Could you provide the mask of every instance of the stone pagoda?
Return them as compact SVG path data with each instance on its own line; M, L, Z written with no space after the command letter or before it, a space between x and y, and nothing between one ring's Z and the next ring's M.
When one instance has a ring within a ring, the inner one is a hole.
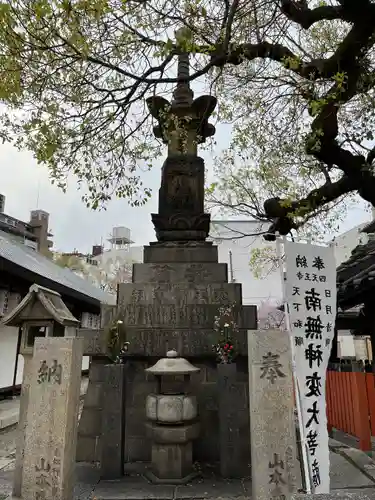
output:
M208 94L194 99L189 83L189 55L183 52L178 57L178 82L171 102L161 97L150 97L147 101L148 108L157 122L153 132L169 147L167 157L163 165L158 212L152 215L157 240L144 247L144 263L134 264L132 282L119 284L117 306L111 321L118 322L124 338L130 343L127 355L124 393L125 401L125 421L124 462L151 461L151 443L146 434L146 398L155 388L153 378L144 371L171 350L176 350L180 356L188 359L201 370L191 377L191 392L197 396L201 432L193 447L194 460L218 463L223 455L236 457L239 475L250 462L247 347L247 330L257 328L256 306L242 306L242 284L228 282L227 264L218 263L218 248L207 240L210 228L210 215L204 212L204 161L197 153L197 146L215 133L215 127L207 121L216 107L216 99ZM235 318L239 329L233 345L238 353L235 380L231 387L230 398L226 408L221 404L216 355L211 347L218 342L218 334L214 329L214 323L220 307L235 305ZM225 419L225 425L237 428L235 443L220 437L219 427ZM108 318L102 326L109 327Z

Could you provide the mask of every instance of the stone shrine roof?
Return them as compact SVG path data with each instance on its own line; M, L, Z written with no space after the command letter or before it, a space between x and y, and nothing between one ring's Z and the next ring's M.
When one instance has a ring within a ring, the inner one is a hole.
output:
M20 326L26 319L35 320L53 320L64 326L75 326L80 323L71 313L63 301L59 293L49 289L33 284L30 288L29 292L12 312L3 318L2 323L9 326ZM41 305L43 307L37 307Z
M154 365L146 369L146 372L161 376L164 375L188 375L200 371L200 369L191 364L188 360L179 356L175 350L171 350L167 352L166 357L158 360Z
M364 302L364 296L369 290L374 288L375 284L375 240L371 239L368 243L359 245L352 251L351 257L337 268L337 292L338 306L343 309L347 309Z

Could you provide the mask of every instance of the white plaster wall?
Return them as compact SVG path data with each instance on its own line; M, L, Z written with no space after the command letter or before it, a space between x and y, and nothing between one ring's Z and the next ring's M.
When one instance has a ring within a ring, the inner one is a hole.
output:
M82 370L88 370L90 361L90 357L88 356L83 356L82 363Z
M18 329L17 327L0 326L0 389L4 389L10 387L12 387L17 353ZM23 356L19 354L18 357L17 373L16 378L16 385L20 385L22 381L24 362ZM82 362L82 370L86 370L89 368L90 356L84 356Z
M340 347L339 357L355 357L356 355L355 344L354 338L351 334L349 330L341 330L339 331L338 332L338 339Z
M130 246L123 248L116 248L104 250L104 252L98 256L94 258L98 263L98 267L106 268L110 265L117 263L122 263L143 262L143 246Z
M212 221L211 226L210 237L218 247L219 258L219 262L228 263L228 276L230 281L231 276L230 269L230 251L232 255L233 277L236 283L242 283L243 301L244 304L260 305L265 302L278 303L282 302L282 289L281 278L279 269L269 270L264 277L260 279L255 277L250 267L250 259L252 249L270 247L276 252L276 245L265 241L261 233L267 228L257 221L248 221Z
M365 337L361 338L362 337L358 337L354 339L354 342L356 359L361 360L363 360L368 359L368 355L366 339Z
M0 337L1 341L0 356L0 388L12 387L13 383L13 379L15 367L17 352L18 328L5 326L0 326ZM20 366L18 366L18 379L22 381L23 363L23 359ZM20 383L17 380L16 383Z

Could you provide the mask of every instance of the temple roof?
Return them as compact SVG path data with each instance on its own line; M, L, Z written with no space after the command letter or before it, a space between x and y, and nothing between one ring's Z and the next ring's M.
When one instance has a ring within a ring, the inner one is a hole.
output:
M337 291L338 305L343 309L347 309L356 305L364 302L364 295L374 288L375 284L375 240L371 239L368 243L359 245L352 251L351 257L337 268Z
M2 259L9 262L30 273L30 281L36 283L40 281L40 278L46 278L48 287L55 288L57 284L64 288L64 292L60 290L64 295L71 296L72 292L76 292L82 302L93 302L112 304L116 302L115 298L76 274L70 269L61 267L51 260L23 244L13 240L8 234L0 230L0 268Z

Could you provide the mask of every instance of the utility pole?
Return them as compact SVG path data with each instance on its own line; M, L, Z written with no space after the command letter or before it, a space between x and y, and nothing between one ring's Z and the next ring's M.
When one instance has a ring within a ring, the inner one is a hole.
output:
M233 267L233 263L232 252L233 251L229 250L229 263L230 281L232 283L236 282L235 281Z

